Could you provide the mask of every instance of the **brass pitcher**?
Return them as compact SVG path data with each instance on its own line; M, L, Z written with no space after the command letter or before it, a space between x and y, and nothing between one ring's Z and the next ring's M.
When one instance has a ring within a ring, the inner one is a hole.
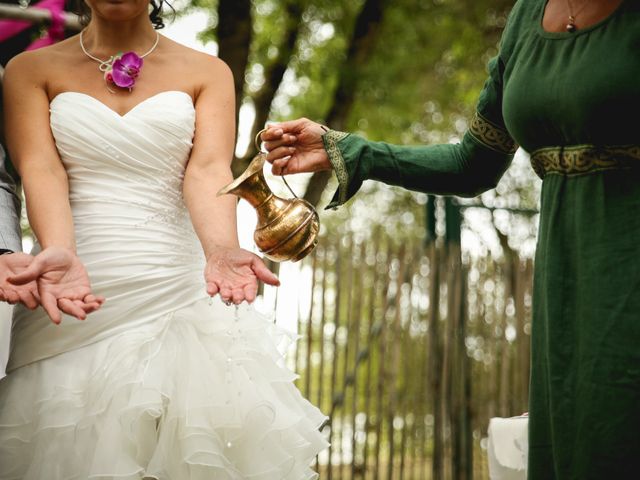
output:
M268 258L276 262L280 262L289 260L293 262L300 260L310 253L317 244L319 229L319 217L315 209L309 202L299 198L292 192L294 199L284 199L277 196L271 191L264 177L263 168L266 158L266 154L260 151L253 159L245 171L230 184L221 189L216 195L233 194L247 201L256 209L258 221L254 234L254 240L260 251Z

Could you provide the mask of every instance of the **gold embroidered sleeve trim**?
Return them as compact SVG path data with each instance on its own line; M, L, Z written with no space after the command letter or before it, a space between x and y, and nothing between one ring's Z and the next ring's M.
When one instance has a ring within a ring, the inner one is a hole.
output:
M341 205L346 202L349 179L349 177L345 161L340 150L337 145L339 141L345 138L349 135L348 133L332 130L328 130L322 137L327 154L335 172L339 184L338 191L338 202L334 206Z
M540 178L544 178L548 174L558 174L570 176L581 175L606 170L635 168L640 168L640 145L605 146L585 145L575 145L577 146L550 147L539 149L531 153L530 158L533 169Z
M501 153L513 154L517 149L517 145L507 131L507 130L489 121L476 112L472 120L469 128L469 132L476 140L490 148Z

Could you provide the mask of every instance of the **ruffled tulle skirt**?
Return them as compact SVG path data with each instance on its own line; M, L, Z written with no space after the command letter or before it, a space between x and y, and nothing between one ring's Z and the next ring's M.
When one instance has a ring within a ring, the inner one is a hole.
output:
M296 376L283 366L282 353L291 336L251 309L228 307L204 300L121 334L17 369L0 382L0 479L5 480L120 479L204 480L247 479L258 480L309 479L318 477L310 466L316 454L328 445L320 429L327 417L304 399L292 383Z

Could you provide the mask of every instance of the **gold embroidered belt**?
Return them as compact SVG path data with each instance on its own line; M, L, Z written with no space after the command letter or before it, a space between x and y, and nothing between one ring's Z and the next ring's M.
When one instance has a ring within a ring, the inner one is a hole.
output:
M640 168L640 145L603 146L587 145L577 145L573 146L547 147L533 151L530 155L530 161L535 172L541 178L548 174L557 174L570 176L581 175L606 170Z

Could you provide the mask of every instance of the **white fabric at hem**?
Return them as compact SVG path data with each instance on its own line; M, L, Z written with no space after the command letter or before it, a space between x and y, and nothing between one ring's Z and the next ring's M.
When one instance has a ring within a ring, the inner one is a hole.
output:
M10 347L11 322L13 306L6 303L0 302L0 380L6 376L6 368L9 355Z
M496 417L490 420L488 431L488 447L489 475L491 480L526 480L527 474L528 444L528 415L505 418Z

